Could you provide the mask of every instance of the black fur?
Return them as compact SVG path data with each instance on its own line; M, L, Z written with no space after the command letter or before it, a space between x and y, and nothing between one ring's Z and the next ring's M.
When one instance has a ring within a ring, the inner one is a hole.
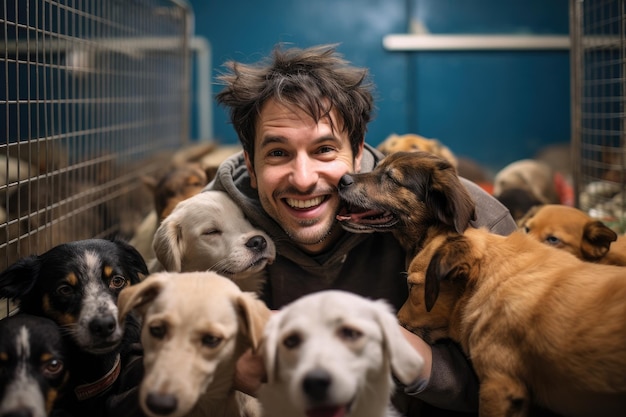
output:
M45 417L50 413L56 399L63 395L68 378L68 358L65 344L58 326L51 319L25 314L18 314L0 320L0 416L18 416Z
M59 406L74 415L94 417L106 415L105 406L109 399L134 385L134 378L119 377L105 390L82 400L77 397L75 387L97 381L113 369L119 354L123 373L131 360L135 364L141 353L138 347L140 339L140 321L134 316L129 316L121 327L118 321L116 304L119 292L124 288L141 281L141 274L148 275L148 269L141 255L130 245L122 241L113 241L102 239L90 239L58 245L42 255L23 258L0 274L0 296L18 301L20 312L52 318L62 328L72 360L69 385L71 389ZM123 388L119 380L125 380Z

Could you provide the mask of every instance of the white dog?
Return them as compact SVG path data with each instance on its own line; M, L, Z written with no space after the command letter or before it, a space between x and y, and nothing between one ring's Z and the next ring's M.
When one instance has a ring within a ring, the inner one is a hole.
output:
M268 375L268 382L258 391L265 417L302 417L316 415L370 417L397 416L390 403L393 388L392 373L403 383L410 384L418 377L423 365L423 359L412 347L402 334L395 315L384 301L373 301L351 293L337 290L328 290L305 296L286 306L271 317L265 329L262 350Z
M156 231L153 242L154 251L160 264L165 270L175 272L205 271L210 270L233 279L244 291L258 292L265 278L265 267L275 259L276 251L274 243L266 233L254 227L245 217L242 211L225 192L217 191L205 191L178 203L172 213L166 217ZM160 271L159 267L152 267L151 272Z
M141 341L144 348L144 362L145 372L139 391L139 402L146 415L154 417L210 416L229 417L255 417L260 415L259 403L253 398L232 389L236 360L249 348L256 350L260 343L264 326L269 318L271 312L253 293L243 292L229 279L212 272L199 272L177 273L162 272L151 275L138 284L127 287L119 295L120 318L125 317L131 309L138 311L143 319Z

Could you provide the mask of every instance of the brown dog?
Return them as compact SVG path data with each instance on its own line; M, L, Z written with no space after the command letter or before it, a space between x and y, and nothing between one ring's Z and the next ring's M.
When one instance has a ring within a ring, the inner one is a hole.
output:
M416 152L398 152L387 156L372 172L346 175L341 178L339 185L339 195L344 204L337 217L344 229L357 233L367 233L377 231L391 231L406 251L410 260L422 246L426 231L430 225L442 223L461 234L475 217L475 204L450 163L444 159L426 152Z
M428 243L410 264L408 280L410 296L397 315L401 324L430 343L446 337L458 342L471 360L480 382L479 416L527 416L530 405L538 405L566 416L622 416L626 407L626 278L623 268L584 262L564 251L549 247L518 231L506 237L490 233L485 229L468 228L463 235L431 228L428 233Z
M378 145L377 149L385 155L398 152L408 152L421 151L428 152L448 160L452 166L456 169L458 168L458 162L456 157L448 147L442 144L439 140L426 138L415 134L406 134L402 135L392 134Z
M626 266L626 237L620 237L601 221L593 218L582 210L564 205L553 204L537 206L531 209L518 223L520 228L528 234L539 241L569 252L583 260L597 263Z

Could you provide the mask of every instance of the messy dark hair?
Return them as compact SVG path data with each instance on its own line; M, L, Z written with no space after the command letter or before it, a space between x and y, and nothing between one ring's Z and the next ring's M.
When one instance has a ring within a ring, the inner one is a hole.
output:
M364 139L373 108L373 84L369 81L367 69L354 67L336 51L337 44L315 46L307 49L291 48L284 49L282 44L277 44L269 58L255 64L245 64L229 60L224 65L229 71L220 74L217 79L226 87L215 96L219 104L229 108L231 121L238 135L244 150L254 159L254 144L256 123L263 105L270 99L296 106L306 113L316 122L328 116L333 109L339 117L337 121L348 134L353 154L356 155Z

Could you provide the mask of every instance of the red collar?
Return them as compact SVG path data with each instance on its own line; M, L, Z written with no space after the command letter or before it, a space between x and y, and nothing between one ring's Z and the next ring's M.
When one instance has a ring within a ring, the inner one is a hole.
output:
M78 400L82 401L96 396L107 390L116 380L120 373L121 365L120 355L118 354L115 362L111 370L105 375L97 381L80 385L75 388L75 394Z

